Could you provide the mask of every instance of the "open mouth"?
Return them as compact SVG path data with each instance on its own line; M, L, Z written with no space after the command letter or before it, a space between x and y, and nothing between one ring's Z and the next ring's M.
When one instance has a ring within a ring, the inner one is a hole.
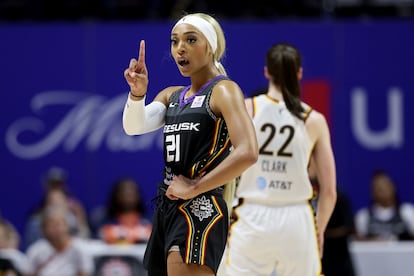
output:
M189 61L185 59L181 59L180 61L179 59L177 63L181 66L185 66L189 64Z

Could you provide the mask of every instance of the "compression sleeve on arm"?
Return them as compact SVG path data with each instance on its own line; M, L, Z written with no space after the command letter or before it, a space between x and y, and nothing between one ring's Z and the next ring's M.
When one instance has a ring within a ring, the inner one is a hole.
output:
M135 101L131 100L128 95L128 99L124 107L123 116L123 127L125 132L129 135L137 135L147 133L155 130L161 127L164 123L164 119L166 111L166 106L160 102L155 101L145 106L145 97L139 101Z

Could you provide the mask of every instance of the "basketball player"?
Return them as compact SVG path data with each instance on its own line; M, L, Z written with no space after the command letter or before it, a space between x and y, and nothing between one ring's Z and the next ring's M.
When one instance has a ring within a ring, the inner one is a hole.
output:
M321 274L320 251L323 241L323 235L336 201L336 177L334 157L331 146L329 130L324 116L300 100L300 80L302 76L301 60L299 52L292 46L287 44L276 44L268 50L266 58L265 76L269 81L267 93L246 99L246 105L254 121L259 145L259 157L257 162L243 173L236 191L239 205L235 207L235 222L231 225L227 256L223 259L224 271L229 275L269 276L274 270L277 276L315 276ZM309 201L312 197L312 188L308 173L308 167L311 157L315 162L315 168L320 184L319 199L316 219Z
M132 59L124 74L131 90L123 112L123 125L127 134L134 135L143 134L164 127L164 157L165 161L164 180L160 185L158 191L159 197L153 225L153 230L145 253L144 262L150 275L215 275L225 247L228 231L228 210L222 196L223 185L241 175L244 170L257 161L257 142L253 125L245 106L243 93L237 84L228 78L220 61L225 49L225 40L222 29L215 19L205 14L189 14L180 19L174 26L171 33L171 53L181 74L191 80L191 85L167 87L157 94L152 103L145 105L145 98L148 82L148 74L145 62L145 43L141 40L138 60Z

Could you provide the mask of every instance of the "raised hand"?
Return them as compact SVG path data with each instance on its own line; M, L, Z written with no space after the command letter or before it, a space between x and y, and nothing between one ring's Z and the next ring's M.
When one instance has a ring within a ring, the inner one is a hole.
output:
M148 84L148 73L145 62L145 41L141 39L140 43L140 47L139 51L138 60L134 59L134 58L130 60L129 66L124 72L124 76L127 82L130 87L130 92L133 96L137 97L144 96L147 90Z

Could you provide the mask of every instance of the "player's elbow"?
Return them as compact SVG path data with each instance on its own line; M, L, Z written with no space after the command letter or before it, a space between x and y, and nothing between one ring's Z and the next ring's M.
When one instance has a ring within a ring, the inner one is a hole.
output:
M258 159L258 153L257 148L256 150L252 150L249 155L248 158L248 159L251 164L252 165L256 163Z
M253 146L251 146L247 148L243 154L244 158L245 161L248 166L250 166L256 163L258 159L258 151L257 147Z

